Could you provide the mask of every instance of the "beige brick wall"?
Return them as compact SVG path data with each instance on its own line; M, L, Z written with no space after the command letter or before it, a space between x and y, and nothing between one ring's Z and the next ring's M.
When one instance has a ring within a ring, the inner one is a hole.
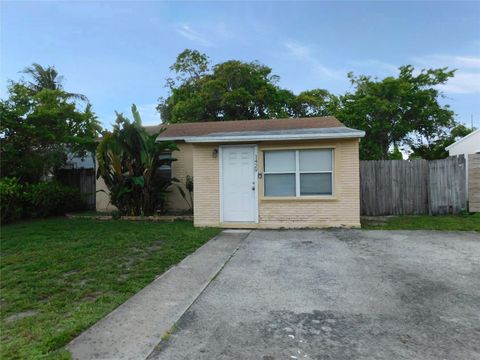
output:
M105 184L104 180L100 177L100 178L96 179L96 211L103 212L107 212L115 210L117 208L110 203L109 192ZM96 166L96 173L98 169Z
M219 159L212 156L213 149L219 148L219 144L201 145L194 145L194 170L196 199L194 212L196 226L252 227L265 228L278 228L327 227L336 226L355 227L360 226L359 166L358 139L348 139L350 140L327 141L279 142L259 144L259 172L263 171L263 151L269 149L284 149L291 148L296 149L307 148L330 147L334 148L335 163L334 168L334 195L320 198L263 198L263 179L259 179L259 224L220 224L220 203L218 175L219 171Z
M469 154L468 157L468 170L469 172L468 177L468 181L469 211L474 212L480 212L480 154Z
M172 176L178 179L183 185L187 175L193 175L193 145L181 142L183 143L178 143L179 151L175 151L172 153L172 157L177 159L177 161L172 162ZM109 204L109 197L107 188L102 178L96 179L96 207L97 211L111 211L116 209L113 205ZM183 211L188 209L187 203L185 202L176 186L171 186L170 190L167 196L168 205L170 210L175 211ZM98 190L105 190L105 192L98 192Z
M218 148L218 145L207 144L209 145L195 145L193 151L193 160L194 192L195 196L194 209L194 226L219 226L220 210L219 181L219 158L212 155L214 149Z
M184 185L187 175L193 176L193 144L179 143L177 145L181 151L174 151L171 156L177 160L172 163L172 176L178 179L186 192ZM183 211L188 209L188 206L176 186L171 186L167 199L169 208L173 211Z

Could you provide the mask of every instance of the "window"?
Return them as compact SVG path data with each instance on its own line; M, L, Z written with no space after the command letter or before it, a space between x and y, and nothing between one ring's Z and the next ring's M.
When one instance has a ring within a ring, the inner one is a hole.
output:
M171 162L167 163L165 163L161 165L158 169L158 173L161 180L168 181L172 180L172 169ZM172 156L171 152L167 152L160 154L159 159L162 160L170 159L173 157Z
M264 196L301 196L332 195L333 191L333 149L310 149L306 150L284 150L268 151L264 152Z

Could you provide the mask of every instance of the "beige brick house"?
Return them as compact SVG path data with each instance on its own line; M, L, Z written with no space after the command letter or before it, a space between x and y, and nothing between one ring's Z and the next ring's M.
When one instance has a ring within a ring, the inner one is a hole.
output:
M337 226L356 227L360 225L359 175L359 139L364 136L364 132L346 127L333 117L212 122L164 125L166 130L159 136L159 140L174 140L180 149L171 155L178 160L172 163L171 175L183 182L188 174L194 177L194 226L209 226L247 228L296 228L309 227L316 228ZM173 189L169 196L171 210L181 210L187 207L178 190ZM104 210L108 203L108 197L103 193L97 193L97 210ZM100 179L96 189L105 188ZM152 131L158 131L161 126L147 128Z

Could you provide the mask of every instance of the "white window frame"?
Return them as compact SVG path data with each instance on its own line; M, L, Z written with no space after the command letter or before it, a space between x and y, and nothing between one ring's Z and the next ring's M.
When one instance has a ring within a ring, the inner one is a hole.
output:
M295 174L295 197L332 197L334 194L334 166L335 168L334 156L335 148L305 148L303 149L289 149L267 150L264 151L263 162L263 173L264 179L266 175L270 175ZM332 184L331 190L331 194L311 195L300 195L300 174L322 174L324 173L331 174ZM300 164L299 157L300 151L304 151L307 150L330 150L331 154L331 162L332 166L330 171L300 171ZM283 171L279 172L271 171L266 171L266 161L265 152L273 152L275 151L290 151L295 152L295 172L287 172ZM264 197L268 197L277 198L283 196L266 195L266 181L264 180L263 183L263 189ZM284 197L292 197L288 195Z

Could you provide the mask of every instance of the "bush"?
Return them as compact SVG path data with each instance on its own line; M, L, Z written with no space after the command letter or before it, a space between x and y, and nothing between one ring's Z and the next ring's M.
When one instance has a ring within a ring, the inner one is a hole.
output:
M0 202L1 222L7 222L17 220L23 217L23 187L18 182L16 178L2 178L0 181Z
M24 218L33 218L63 215L67 212L83 208L83 204L80 192L76 189L61 184L56 182L42 182L35 184L19 184L15 178L1 178L0 183L1 219L2 222L8 222Z
M27 209L30 217L45 217L59 215L64 215L66 212L79 209L82 205L81 196L78 190L55 182L43 182L26 186L24 194L27 206L30 207Z

